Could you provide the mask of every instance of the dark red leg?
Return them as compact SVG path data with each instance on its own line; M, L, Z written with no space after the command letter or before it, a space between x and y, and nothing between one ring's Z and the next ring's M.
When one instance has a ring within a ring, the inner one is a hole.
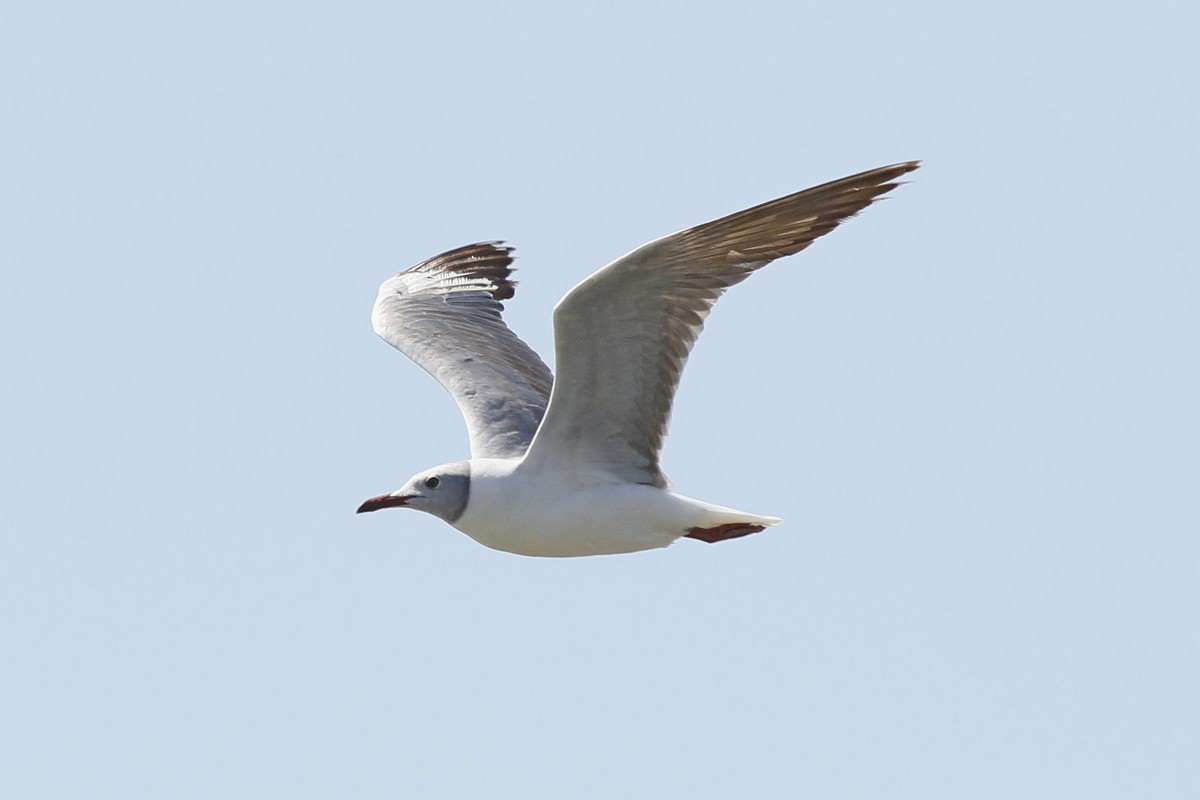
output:
M748 523L730 523L710 528L693 527L686 532L685 537L711 543L737 538L762 531L765 526Z

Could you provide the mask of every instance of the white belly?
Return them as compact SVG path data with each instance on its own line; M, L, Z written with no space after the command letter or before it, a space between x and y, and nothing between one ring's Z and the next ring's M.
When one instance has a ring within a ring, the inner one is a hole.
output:
M467 508L453 526L482 545L510 553L556 557L637 552L669 545L692 528L708 528L728 523L779 524L779 517L763 517L696 500L662 489L630 483L596 483L584 486L569 477L523 474L509 461L473 461Z
M666 546L687 531L686 523L668 494L652 487L621 485L532 494L517 490L516 481L488 487L473 478L467 510L453 525L480 543L498 550L533 556L576 556L630 552Z
M523 555L561 557L623 553L665 547L692 529L735 521L758 520L770 525L779 521L709 504L649 486L630 484L579 485L567 480L511 473L511 466L498 464L497 475L473 460L469 501L463 514L453 526L487 547Z

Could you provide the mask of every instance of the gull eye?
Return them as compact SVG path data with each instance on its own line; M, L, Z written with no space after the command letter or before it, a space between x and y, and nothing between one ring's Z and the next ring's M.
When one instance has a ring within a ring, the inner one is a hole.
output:
M440 479L436 476L431 476L424 481L425 487L429 489L436 489L440 484Z

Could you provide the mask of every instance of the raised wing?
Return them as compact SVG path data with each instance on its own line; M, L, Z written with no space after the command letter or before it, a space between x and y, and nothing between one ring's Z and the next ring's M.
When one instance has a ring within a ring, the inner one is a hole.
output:
M499 242L484 242L457 248L427 260L382 282L373 310L372 327L377 334L432 375L452 395L467 423L472 458L520 456L525 452L544 414L553 381L551 372L538 355L508 328L501 317L502 302L514 296L515 282L511 280L512 249Z
M663 487L667 483L659 468L659 456L681 372L709 311L724 291L775 259L797 253L896 186L896 179L918 167L915 161L872 170L796 193L656 240L607 265L571 290L556 306L554 318L557 375L547 412L523 464L530 469L568 470L584 479L639 483Z

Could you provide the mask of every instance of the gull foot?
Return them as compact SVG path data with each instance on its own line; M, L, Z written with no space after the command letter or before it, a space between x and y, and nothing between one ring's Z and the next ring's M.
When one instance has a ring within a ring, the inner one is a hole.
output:
M683 536L711 543L737 538L762 531L766 526L748 523L730 523L709 528L693 527Z

